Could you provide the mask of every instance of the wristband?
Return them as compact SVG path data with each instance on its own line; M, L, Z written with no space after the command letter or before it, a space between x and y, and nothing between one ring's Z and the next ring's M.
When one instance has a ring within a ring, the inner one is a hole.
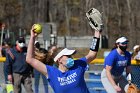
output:
M90 50L95 51L97 52L99 48L99 46L100 38L94 37L93 37L92 43L90 47Z

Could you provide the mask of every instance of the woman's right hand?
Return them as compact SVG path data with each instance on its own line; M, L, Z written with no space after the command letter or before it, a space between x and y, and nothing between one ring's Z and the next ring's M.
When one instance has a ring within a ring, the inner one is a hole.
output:
M36 37L38 34L34 32L35 28L34 30L34 24L31 29L30 33L32 37Z
M115 85L114 88L118 93L119 91L120 93L121 89L119 86Z

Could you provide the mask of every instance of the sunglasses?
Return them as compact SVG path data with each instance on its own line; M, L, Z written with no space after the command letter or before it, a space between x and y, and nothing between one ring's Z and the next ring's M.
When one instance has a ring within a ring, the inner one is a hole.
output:
M125 45L129 43L127 42L123 42L119 44Z
M17 41L20 43L25 43L25 41L21 40Z

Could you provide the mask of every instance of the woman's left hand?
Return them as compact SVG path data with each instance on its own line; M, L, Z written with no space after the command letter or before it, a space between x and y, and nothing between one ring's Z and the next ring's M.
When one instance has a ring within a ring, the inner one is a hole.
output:
M121 90L121 88L119 86L115 85L114 87L117 92L120 92Z

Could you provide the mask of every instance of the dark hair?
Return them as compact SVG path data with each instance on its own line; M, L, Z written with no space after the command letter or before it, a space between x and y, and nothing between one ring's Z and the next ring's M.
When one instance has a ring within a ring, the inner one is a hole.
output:
M112 49L110 50L113 50L117 48L117 44L119 43L115 43Z
M40 48L40 44L41 43L37 42L35 43L35 47L39 49Z
M21 36L19 36L18 38L17 36L17 40L19 43L23 43L21 42L25 43L25 38Z
M40 52L45 54L49 52L44 48L40 48L39 50Z

